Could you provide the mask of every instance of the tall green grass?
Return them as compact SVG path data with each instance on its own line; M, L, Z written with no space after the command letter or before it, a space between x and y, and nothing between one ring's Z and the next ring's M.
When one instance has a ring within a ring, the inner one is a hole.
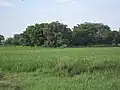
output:
M110 47L112 48L70 48L62 49L44 48L34 47L36 48L24 47L1 47L0 50L0 71L5 73L5 76L3 81L6 80L6 82L11 82L8 84L8 88L12 90L12 86L13 87L15 88L18 84L25 90L76 90L97 90L95 89L102 90L100 89L107 90L119 90L120 88L119 82L120 66L120 48ZM11 78L15 78L12 81ZM3 88L4 84L3 86L0 86Z

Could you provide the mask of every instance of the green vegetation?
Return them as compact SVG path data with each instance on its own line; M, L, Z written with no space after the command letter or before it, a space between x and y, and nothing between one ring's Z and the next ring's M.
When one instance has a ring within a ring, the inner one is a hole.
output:
M17 47L0 47L0 74L3 73L3 76L0 75L0 90L119 90L120 88L120 48L116 47L106 48L97 48L99 47L93 48L64 48L66 49L60 48L44 48L36 47L32 48L28 47L19 47L15 46Z
M37 24L28 26L23 32L24 33L16 34L15 34L13 38L8 38L4 41L1 43L4 45L17 45L30 46L34 47L34 46L51 47L70 47L87 46L104 45L114 46L118 46L120 43L120 30L111 30L111 28L107 25L106 25L99 23L89 23L87 22L82 24L78 24L71 29L66 25L57 21L56 22L46 23ZM4 39L4 38L0 36L0 44L2 39L3 41Z
M2 45L2 40L4 40L5 39L3 35L0 35L0 45Z

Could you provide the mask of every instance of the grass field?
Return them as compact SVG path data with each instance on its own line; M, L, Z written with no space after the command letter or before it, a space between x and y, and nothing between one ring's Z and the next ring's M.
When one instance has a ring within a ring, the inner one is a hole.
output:
M72 48L60 49L44 48L34 47L36 48L24 47L0 47L0 73L3 73L4 75L0 76L0 90L120 90L120 48L116 47L102 48Z

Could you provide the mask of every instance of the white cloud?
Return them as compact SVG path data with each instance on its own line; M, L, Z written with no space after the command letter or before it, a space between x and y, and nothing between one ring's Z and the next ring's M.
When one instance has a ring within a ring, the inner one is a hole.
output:
M64 4L67 3L76 3L78 1L76 0L54 0L58 3Z
M7 1L0 0L0 7L9 7L13 6L13 4Z

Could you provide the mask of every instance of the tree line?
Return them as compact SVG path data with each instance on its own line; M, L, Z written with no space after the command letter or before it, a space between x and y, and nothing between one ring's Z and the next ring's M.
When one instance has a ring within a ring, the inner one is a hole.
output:
M80 24L78 24L71 29L66 25L57 21L49 23L43 23L39 24L31 25L26 28L26 30L19 34L15 34L13 38L11 37L10 37L5 40L3 39L5 39L3 35L0 35L0 44L7 45L16 45L31 46L35 46L52 47L65 47L80 46L84 46L101 45L119 45L120 41L120 29L118 30L111 30L111 28L107 25L105 25L101 23L93 23L87 22Z

